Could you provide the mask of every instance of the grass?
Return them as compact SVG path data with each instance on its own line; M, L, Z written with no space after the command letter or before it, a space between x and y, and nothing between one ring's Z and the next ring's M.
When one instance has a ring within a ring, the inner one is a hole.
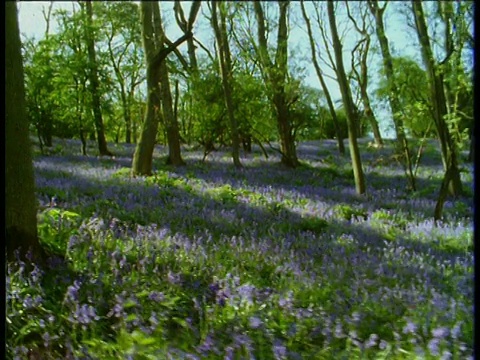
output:
M414 194L407 192L401 168L394 162L366 168L367 195L356 195L348 159L337 154L334 142L328 141L299 145L299 155L304 165L295 171L280 167L275 153L266 161L259 149L242 156L243 170L234 170L227 151L211 154L203 164L201 152L183 151L187 166L177 169L163 165L157 160L166 156L164 147L156 148L155 174L148 178L130 177L131 146L118 144L114 160L78 156L79 143L65 140L56 155L35 157L40 237L45 247L59 256L52 258L48 268L27 273L22 262L7 264L7 358L76 359L467 359L473 355L473 228L471 195L446 203L444 222L435 224L432 218L442 165L434 146L426 152L425 166L418 169L423 188ZM377 151L367 150L365 143L361 158L367 163L392 152L391 144ZM464 173L465 187L472 187L471 173Z

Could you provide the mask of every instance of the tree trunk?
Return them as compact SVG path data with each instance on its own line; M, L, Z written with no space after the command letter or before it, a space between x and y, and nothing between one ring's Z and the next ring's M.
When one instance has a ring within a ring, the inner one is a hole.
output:
M224 97L230 125L230 132L232 144L232 157L234 165L238 168L242 167L239 156L239 149L240 147L238 125L234 113L234 106L232 92L232 67L230 50L228 42L226 23L225 5L220 2L211 1L212 11L212 23L216 39L220 65L220 71L222 79L222 84L224 92ZM220 25L217 16L217 6L220 13Z
M343 155L345 154L345 149L342 135L341 134L339 123L336 113L335 108L328 89L321 71L316 55L315 44L311 27L310 21L305 10L304 1L302 0L301 3L301 8L302 12L307 28L312 56L312 61L318 78L320 82L326 98L330 113L332 117L335 132L337 139L339 152Z
M45 147L52 147L53 145L53 127L50 108L49 110L41 110L42 136L44 143Z
M85 133L81 128L79 132L79 133L82 146L81 147L82 155L87 156L87 142L85 137Z
M368 52L370 44L370 38L367 34L365 48L361 55L361 72L357 78L360 88L360 92L362 103L364 107L364 112L367 118L370 123L374 137L375 143L379 147L383 146L383 140L380 131L378 122L371 106L370 100L367 89L368 85L368 68L367 66Z
M413 165L411 159L410 151L404 128L403 120L401 118L402 108L397 96L396 83L394 77L392 57L389 48L388 40L385 34L385 31L383 19L383 14L385 10L386 2L383 8L379 8L378 1L376 0L368 0L367 3L371 12L375 19L376 27L376 32L382 53L383 65L389 86L390 89L388 98L392 114L399 149L398 153L403 153L403 159L402 163L404 167L407 178L408 184L412 191L416 191L416 181L413 172Z
M89 72L90 88L92 99L92 104L98 143L99 153L101 155L112 156L113 154L108 150L104 132L104 126L102 117L98 75L95 48L95 42L93 30L93 13L91 1L85 1L87 13L86 41L89 60Z
M14 252L18 249L21 259L25 260L30 249L35 263L43 264L45 255L37 236L37 201L35 195L35 187L31 145L29 137L29 130L25 99L24 74L21 51L21 44L17 14L17 2L5 2L5 52L9 55L5 57L5 101L6 105L5 120L5 203L6 245L7 261L15 260Z
M168 73L167 64L165 61L161 63L159 71L160 71L161 86L160 90L162 107L163 113L163 117L166 129L169 152L167 160L167 164L178 166L183 166L185 163L181 155L180 136L178 123L172 108L173 104Z
M366 187L364 175L362 167L360 154L357 141L357 118L354 104L352 98L351 92L344 68L342 53L342 46L339 37L335 21L334 6L333 2L329 1L327 5L328 16L332 35L332 39L337 68L336 66L336 73L347 118L349 144L356 189L357 194L364 194L366 190Z
M449 180L448 187L450 194L454 196L459 196L462 192L462 184L458 165L456 145L452 137L444 117L448 113L443 80L440 69L434 58L430 43L426 24L423 12L422 4L412 1L412 7L414 14L418 37L421 48L423 60L426 67L429 81L435 123L443 155L446 171L449 175L447 180Z
M288 37L287 12L290 1L278 1L279 7L279 21L277 39L277 47L274 64L271 60L268 53L268 48L266 36L265 19L261 3L257 1L253 3L257 20L260 62L266 75L265 82L271 93L270 98L274 108L276 117L280 140L282 156L281 162L285 165L293 168L297 167L299 163L296 152L296 148L291 121L289 108L285 94L285 87L286 77L288 70Z
M153 23L153 2L145 2L141 1L141 9L142 37L146 60L147 100L146 111L139 140L136 146L132 166L132 171L133 175L152 175L152 170L153 153L158 127L159 114L160 112L159 73L158 68L154 68L151 64L155 50Z
M173 112L173 103L170 85L167 62L164 60L158 64L160 84L160 98L164 124L169 152L167 160L167 164L175 166L181 166L186 165L181 156L180 137L179 128L177 120ZM157 52L165 47L165 35L160 14L159 1L153 3L153 17L156 45L156 50Z
M468 157L468 161L473 163L475 158L475 139L474 128L473 126L469 129L470 135L470 143Z

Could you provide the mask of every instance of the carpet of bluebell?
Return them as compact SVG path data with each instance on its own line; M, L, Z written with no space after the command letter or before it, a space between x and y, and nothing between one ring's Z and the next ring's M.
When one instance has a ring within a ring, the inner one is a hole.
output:
M409 191L402 166L394 158L391 142L381 149L368 148L366 140L360 143L368 193L356 195L350 157L338 155L335 141L318 141L298 144L298 153L303 165L294 170L281 167L278 155L271 151L267 160L259 148L241 156L243 169L234 169L228 150L213 152L202 162L203 151L186 147L182 154L188 166L176 168L165 165L166 148L157 145L154 154L154 174L149 177L131 177L130 172L134 145L110 145L116 157L81 156L78 141L57 139L50 155L36 154L34 161L39 208L38 219L40 240L52 255L46 268L29 270L21 260L8 265L6 280L7 315L6 334L7 359L429 359L473 359L473 165L461 163L465 196L446 201L443 222L433 222L433 211L444 170L435 140L427 143L418 167L416 192ZM96 153L92 142L88 152Z

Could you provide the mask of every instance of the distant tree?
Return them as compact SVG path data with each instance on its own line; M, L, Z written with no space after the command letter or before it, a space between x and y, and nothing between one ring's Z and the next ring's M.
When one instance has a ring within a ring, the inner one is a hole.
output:
M184 165L185 163L181 156L180 139L179 129L177 119L174 115L173 110L173 103L170 84L168 65L166 59L158 63L160 86L160 93L161 121L164 126L167 137L168 151L167 164L178 166ZM156 42L155 44L157 51L164 49L166 37L161 18L159 2L154 4L153 11L153 19L154 29L156 36Z
M109 65L113 68L113 72L116 80L113 85L118 95L120 102L124 125L125 143L132 143L132 132L136 132L136 128L132 114L132 110L135 92L138 86L144 81L144 77L142 73L143 61L141 50L141 27L138 20L138 5L132 2L98 2L94 4L97 9L97 20L103 24L101 31L105 32L106 38L106 45L109 61Z
M434 218L440 220L444 202L449 191L454 197L462 194L462 186L457 157L457 151L456 144L452 137L445 118L448 113L446 93L445 91L443 77L439 64L435 60L430 44L430 40L424 15L422 4L412 1L412 7L414 14L417 33L421 48L423 60L427 69L435 124L439 139L446 169L439 196L435 209Z
M332 35L332 39L336 62L336 73L342 97L344 107L346 111L348 127L348 131L349 145L355 181L356 191L359 194L364 194L366 190L365 178L362 167L360 154L357 139L357 122L359 121L357 112L353 101L351 92L344 67L342 55L342 45L340 41L336 24L334 5L333 2L328 1L327 6L328 16Z
M281 147L282 158L281 162L287 166L295 168L299 165L296 150L295 140L293 136L293 131L290 114L290 106L295 97L295 94L288 94L286 90L288 69L288 17L287 15L290 1L278 1L279 13L278 21L277 44L274 60L272 61L269 52L269 47L267 41L267 20L265 17L263 7L268 3L254 2L253 4L257 22L258 51L259 59L268 91L276 116Z
M312 61L318 78L320 82L327 101L328 106L331 116L334 127L336 140L337 138L339 152L344 155L345 149L342 135L341 134L339 122L337 118L335 107L331 97L319 64L316 54L317 53L316 46L313 35L312 27L306 11L304 5L304 1L302 0L301 5L302 12L307 28L307 29L312 57Z
M96 57L95 42L95 33L93 27L93 10L91 1L87 0L87 1L79 3L83 9L86 9L86 16L85 39L87 46L89 74L89 82L92 99L92 108L94 116L94 120L99 153L101 155L112 156L113 154L108 149L105 134L102 114L100 93L99 88L100 87L98 73L98 65Z
M38 263L42 263L45 257L37 235L37 206L34 188L34 176L31 146L29 135L25 98L23 63L21 51L21 44L17 14L17 5L14 1L5 3L5 32L6 40L5 75L5 102L6 106L5 121L5 159L6 163L5 184L5 191L6 251L8 260L14 260L14 254L17 249L24 260L27 253L31 249L33 260Z
M211 21L215 35L220 66L220 71L222 79L222 84L224 95L225 103L229 120L231 141L232 145L232 156L234 164L237 168L242 167L239 157L239 136L238 125L236 120L232 92L232 84L233 80L232 71L232 63L229 44L228 41L226 21L226 12L227 10L224 3L213 1L210 2L211 6L212 16ZM220 15L217 17L217 9Z
M406 133L413 137L418 138L425 136L430 137L435 137L435 129L433 125L433 110L431 104L427 75L426 73L415 60L407 57L392 57L393 70L397 86L397 97L402 109L402 117ZM376 92L377 97L381 100L388 99L389 86L386 78L384 68L380 72L383 76L380 80Z
M409 188L413 191L416 191L416 181L413 168L411 153L408 143L402 118L402 108L398 98L398 93L396 81L394 73L392 57L387 36L386 36L383 16L388 2L385 2L381 8L377 0L367 0L368 6L375 20L375 28L382 55L383 65L389 87L388 94L388 99L392 114L398 146L397 152L402 155L401 157Z
M352 64L352 73L353 77L358 84L360 94L360 98L363 106L363 114L369 123L374 136L374 141L377 146L382 146L383 142L378 123L373 110L368 92L368 56L371 43L371 39L369 25L367 20L368 14L368 9L363 2L356 3L357 15L360 19L356 19L351 13L348 1L345 1L348 16L354 25L355 30L361 35L361 39L356 44L352 51L352 56L351 60ZM360 60L356 61L357 54Z

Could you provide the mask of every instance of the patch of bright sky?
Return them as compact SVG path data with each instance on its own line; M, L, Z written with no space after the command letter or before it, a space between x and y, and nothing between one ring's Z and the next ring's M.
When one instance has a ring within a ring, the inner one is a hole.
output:
M414 58L421 64L420 54L416 34L411 25L407 24L405 13L410 2L403 1L390 3L385 13L385 19L386 33L393 56L408 56ZM300 10L300 3L292 2L290 17L290 23L289 46L292 63L300 64L304 68L305 74L304 80L306 85L319 89L321 87L312 63L308 37ZM42 10L47 10L50 2L46 1L34 1L30 2L19 2L19 21L21 33L28 37L43 38L45 32L46 24ZM355 30L349 25L344 4L339 2L336 10L338 30L344 40L344 61L347 72L350 67L350 52L355 44L356 36ZM198 39L213 52L214 39L211 28L204 15L209 13L203 4L194 29ZM164 15L166 32L170 39L175 39L182 34L173 18L173 2L165 2L161 4ZM321 63L322 70L327 75L325 79L332 98L339 103L341 97L338 85L334 79L333 71ZM386 111L377 106L376 109L382 132L386 138L392 136L392 123L390 114ZM373 93L378 83L378 74L381 61L380 55L376 54L371 64L369 91ZM307 0L306 5L307 12L313 27L315 39L321 39L317 25L314 19L313 4ZM54 2L53 10L61 8L71 10L73 2ZM50 32L58 31L57 23L52 22ZM184 2L184 10L187 15L190 6L190 2ZM318 40L320 54L325 55L325 50ZM329 27L324 9L321 13L325 20L325 26ZM373 46L375 46L376 37L372 36L374 40ZM325 32L329 35L329 28Z

